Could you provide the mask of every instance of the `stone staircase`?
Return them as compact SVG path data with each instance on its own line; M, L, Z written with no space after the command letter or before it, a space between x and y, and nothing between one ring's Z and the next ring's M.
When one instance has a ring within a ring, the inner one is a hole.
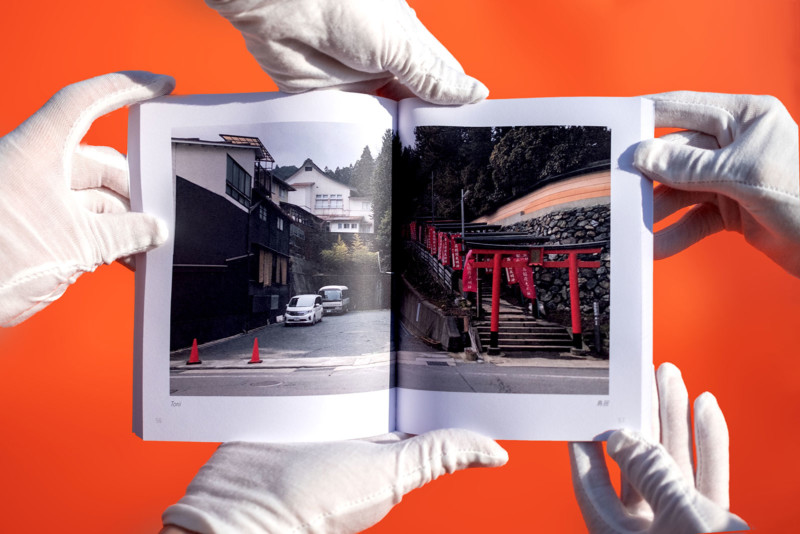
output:
M522 308L512 305L501 299L500 304L499 327L498 336L499 350L509 356L522 356L526 353L543 352L570 352L572 345L572 338L569 330L561 325L535 318L525 313ZM491 310L486 306L483 320L473 320L472 325L479 339L481 352L487 352L490 344L490 318Z

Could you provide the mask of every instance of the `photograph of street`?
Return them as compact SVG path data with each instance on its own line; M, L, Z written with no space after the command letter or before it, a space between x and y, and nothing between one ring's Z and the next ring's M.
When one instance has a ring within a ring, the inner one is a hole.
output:
M610 161L611 130L603 127L561 126L492 127L417 126L413 145L403 146L396 168L395 205L405 208L396 210L395 269L400 275L398 302L398 386L410 389L453 392L608 395L609 386L611 250Z
M384 390L393 386L391 335L391 260L390 189L393 137L383 124L315 123L272 123L173 130L172 149L176 217L170 316L170 396L258 396L325 395Z

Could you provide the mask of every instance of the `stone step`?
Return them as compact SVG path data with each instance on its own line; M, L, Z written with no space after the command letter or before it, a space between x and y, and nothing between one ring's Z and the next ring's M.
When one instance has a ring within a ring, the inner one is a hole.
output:
M499 344L498 349L502 351L510 352L515 351L532 351L565 352L570 350L571 346L567 345L535 345L537 346L527 345Z
M497 339L501 342L508 342L516 344L523 344L527 343L534 344L540 343L549 344L566 344L571 345L573 339L569 336L553 337L529 336L525 337L504 335L500 334ZM481 344L488 342L490 336L480 336Z
M541 323L531 322L511 325L501 322L499 328L500 330L511 331L528 331L532 330L541 331L549 331L556 332L567 330L561 326L542 325ZM480 323L474 325L478 331L489 330L492 326L488 323Z
M551 333L541 334L534 332L523 332L515 333L503 332L502 330L496 334L499 339L517 339L521 340L526 339L536 341L544 339L549 340L571 340L573 337L566 332L560 333ZM491 337L491 332L481 332L477 335L482 339Z

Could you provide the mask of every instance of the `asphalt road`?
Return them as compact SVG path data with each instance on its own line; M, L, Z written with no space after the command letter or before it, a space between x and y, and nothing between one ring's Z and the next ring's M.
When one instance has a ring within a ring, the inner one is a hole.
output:
M390 310L352 311L342 315L329 315L315 325L291 326L277 324L257 329L247 334L203 345L199 349L200 365L192 366L184 365L190 354L188 349L171 353L170 390L172 395L227 396L261 396L320 395L381 390L390 387L391 380L390 351ZM255 339L262 364L250 365Z
M609 390L609 375L607 367L593 367L578 360L560 359L556 357L549 360L521 358L509 359L504 357L501 364L486 362L467 362L447 352L435 349L416 338L400 325L397 379L400 388L457 392L506 393L529 394L568 394L607 395Z
M315 325L301 325L285 326L281 323L255 329L247 334L203 345L200 349L200 359L204 361L225 360L232 362L251 359L254 342L258 338L259 353L262 359L279 358L303 358L353 356L368 354L389 352L390 342L390 310L368 310L366 311L353 311L340 315L327 315ZM181 360L188 359L189 349L172 352L171 360Z
M567 360L506 359L498 362L469 362L431 347L400 328L396 370L390 355L390 314L388 310L350 312L340 316L327 316L315 326L295 326L271 325L240 336L200 346L201 365L187 366L189 350L175 351L171 356L170 387L172 395L229 396L265 396L324 395L382 390L396 385L412 389L465 392L604 395L608 393L608 369ZM257 337L261 364L250 365L254 341Z

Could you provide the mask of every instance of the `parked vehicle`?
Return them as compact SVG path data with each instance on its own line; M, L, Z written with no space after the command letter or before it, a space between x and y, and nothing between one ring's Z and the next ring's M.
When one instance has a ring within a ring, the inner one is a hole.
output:
M313 294L303 294L292 297L287 305L284 320L284 325L287 326L294 324L308 324L313 325L323 320L323 302L321 296Z
M351 308L350 290L347 286L339 285L329 285L319 289L318 294L321 296L325 313L347 313Z

